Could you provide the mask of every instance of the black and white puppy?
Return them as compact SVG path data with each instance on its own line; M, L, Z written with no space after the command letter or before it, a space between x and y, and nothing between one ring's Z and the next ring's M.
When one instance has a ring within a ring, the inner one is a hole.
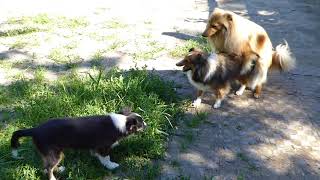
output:
M17 149L19 146L19 138L22 137L28 136L32 137L33 141L41 156L44 164L45 170L48 174L50 180L55 180L53 173L53 171L61 161L64 149L86 149L91 150L91 153L98 158L101 163L108 169L113 169L119 166L117 163L110 161L110 150L118 144L118 140L136 132L144 130L146 128L146 124L139 114L132 112L128 109L125 109L118 113L112 113L105 115L89 116L85 117L52 119L37 127L28 129L19 130L14 132L11 139L12 154L14 158L19 158ZM60 172L64 170L64 167L59 167Z

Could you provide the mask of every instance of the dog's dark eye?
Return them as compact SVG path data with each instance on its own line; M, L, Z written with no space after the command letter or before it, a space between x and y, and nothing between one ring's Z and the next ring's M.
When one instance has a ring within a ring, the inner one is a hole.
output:
M211 27L216 29L218 27L215 25L211 25Z

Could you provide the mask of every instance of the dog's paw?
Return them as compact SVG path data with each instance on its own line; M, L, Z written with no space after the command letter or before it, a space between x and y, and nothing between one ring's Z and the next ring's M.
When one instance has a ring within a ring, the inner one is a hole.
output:
M197 99L193 101L192 106L197 108L198 107L201 105L201 101L203 101L199 98L197 98Z
M260 98L260 94L256 93L253 94L254 98L259 99Z
M241 87L237 90L235 94L239 96L241 96L243 94L246 87L245 85L241 85Z
M219 100L216 100L215 105L214 103L213 108L215 108L216 109L221 107L221 100L217 99Z
M107 163L106 166L109 170L112 170L117 168L118 166L119 168L119 164L118 164L114 162L111 162L111 161Z

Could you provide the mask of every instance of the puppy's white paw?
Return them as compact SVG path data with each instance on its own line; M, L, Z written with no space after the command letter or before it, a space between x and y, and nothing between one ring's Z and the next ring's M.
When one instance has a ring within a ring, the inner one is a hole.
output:
M110 162L109 167L108 169L112 170L120 166L118 165L120 164L118 164L114 162Z
M120 166L119 165L119 164L109 161L104 164L106 168L109 168L107 169L112 170Z
M213 107L214 108L216 109L221 107L221 100L219 99L217 99Z
M65 167L63 166L59 166L58 168L58 172L61 173L65 171Z
M243 94L246 87L245 85L241 85L241 87L236 91L236 95L240 96L241 95Z
M201 100L202 102L201 98L197 98L197 99L193 101L192 106L197 108L198 107L201 105Z

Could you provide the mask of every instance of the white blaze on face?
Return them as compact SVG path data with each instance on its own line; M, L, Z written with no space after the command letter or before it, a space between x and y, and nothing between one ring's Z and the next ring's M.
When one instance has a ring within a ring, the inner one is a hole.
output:
M121 132L124 133L126 132L126 125L127 117L121 114L111 113L109 115L111 118L115 127Z

